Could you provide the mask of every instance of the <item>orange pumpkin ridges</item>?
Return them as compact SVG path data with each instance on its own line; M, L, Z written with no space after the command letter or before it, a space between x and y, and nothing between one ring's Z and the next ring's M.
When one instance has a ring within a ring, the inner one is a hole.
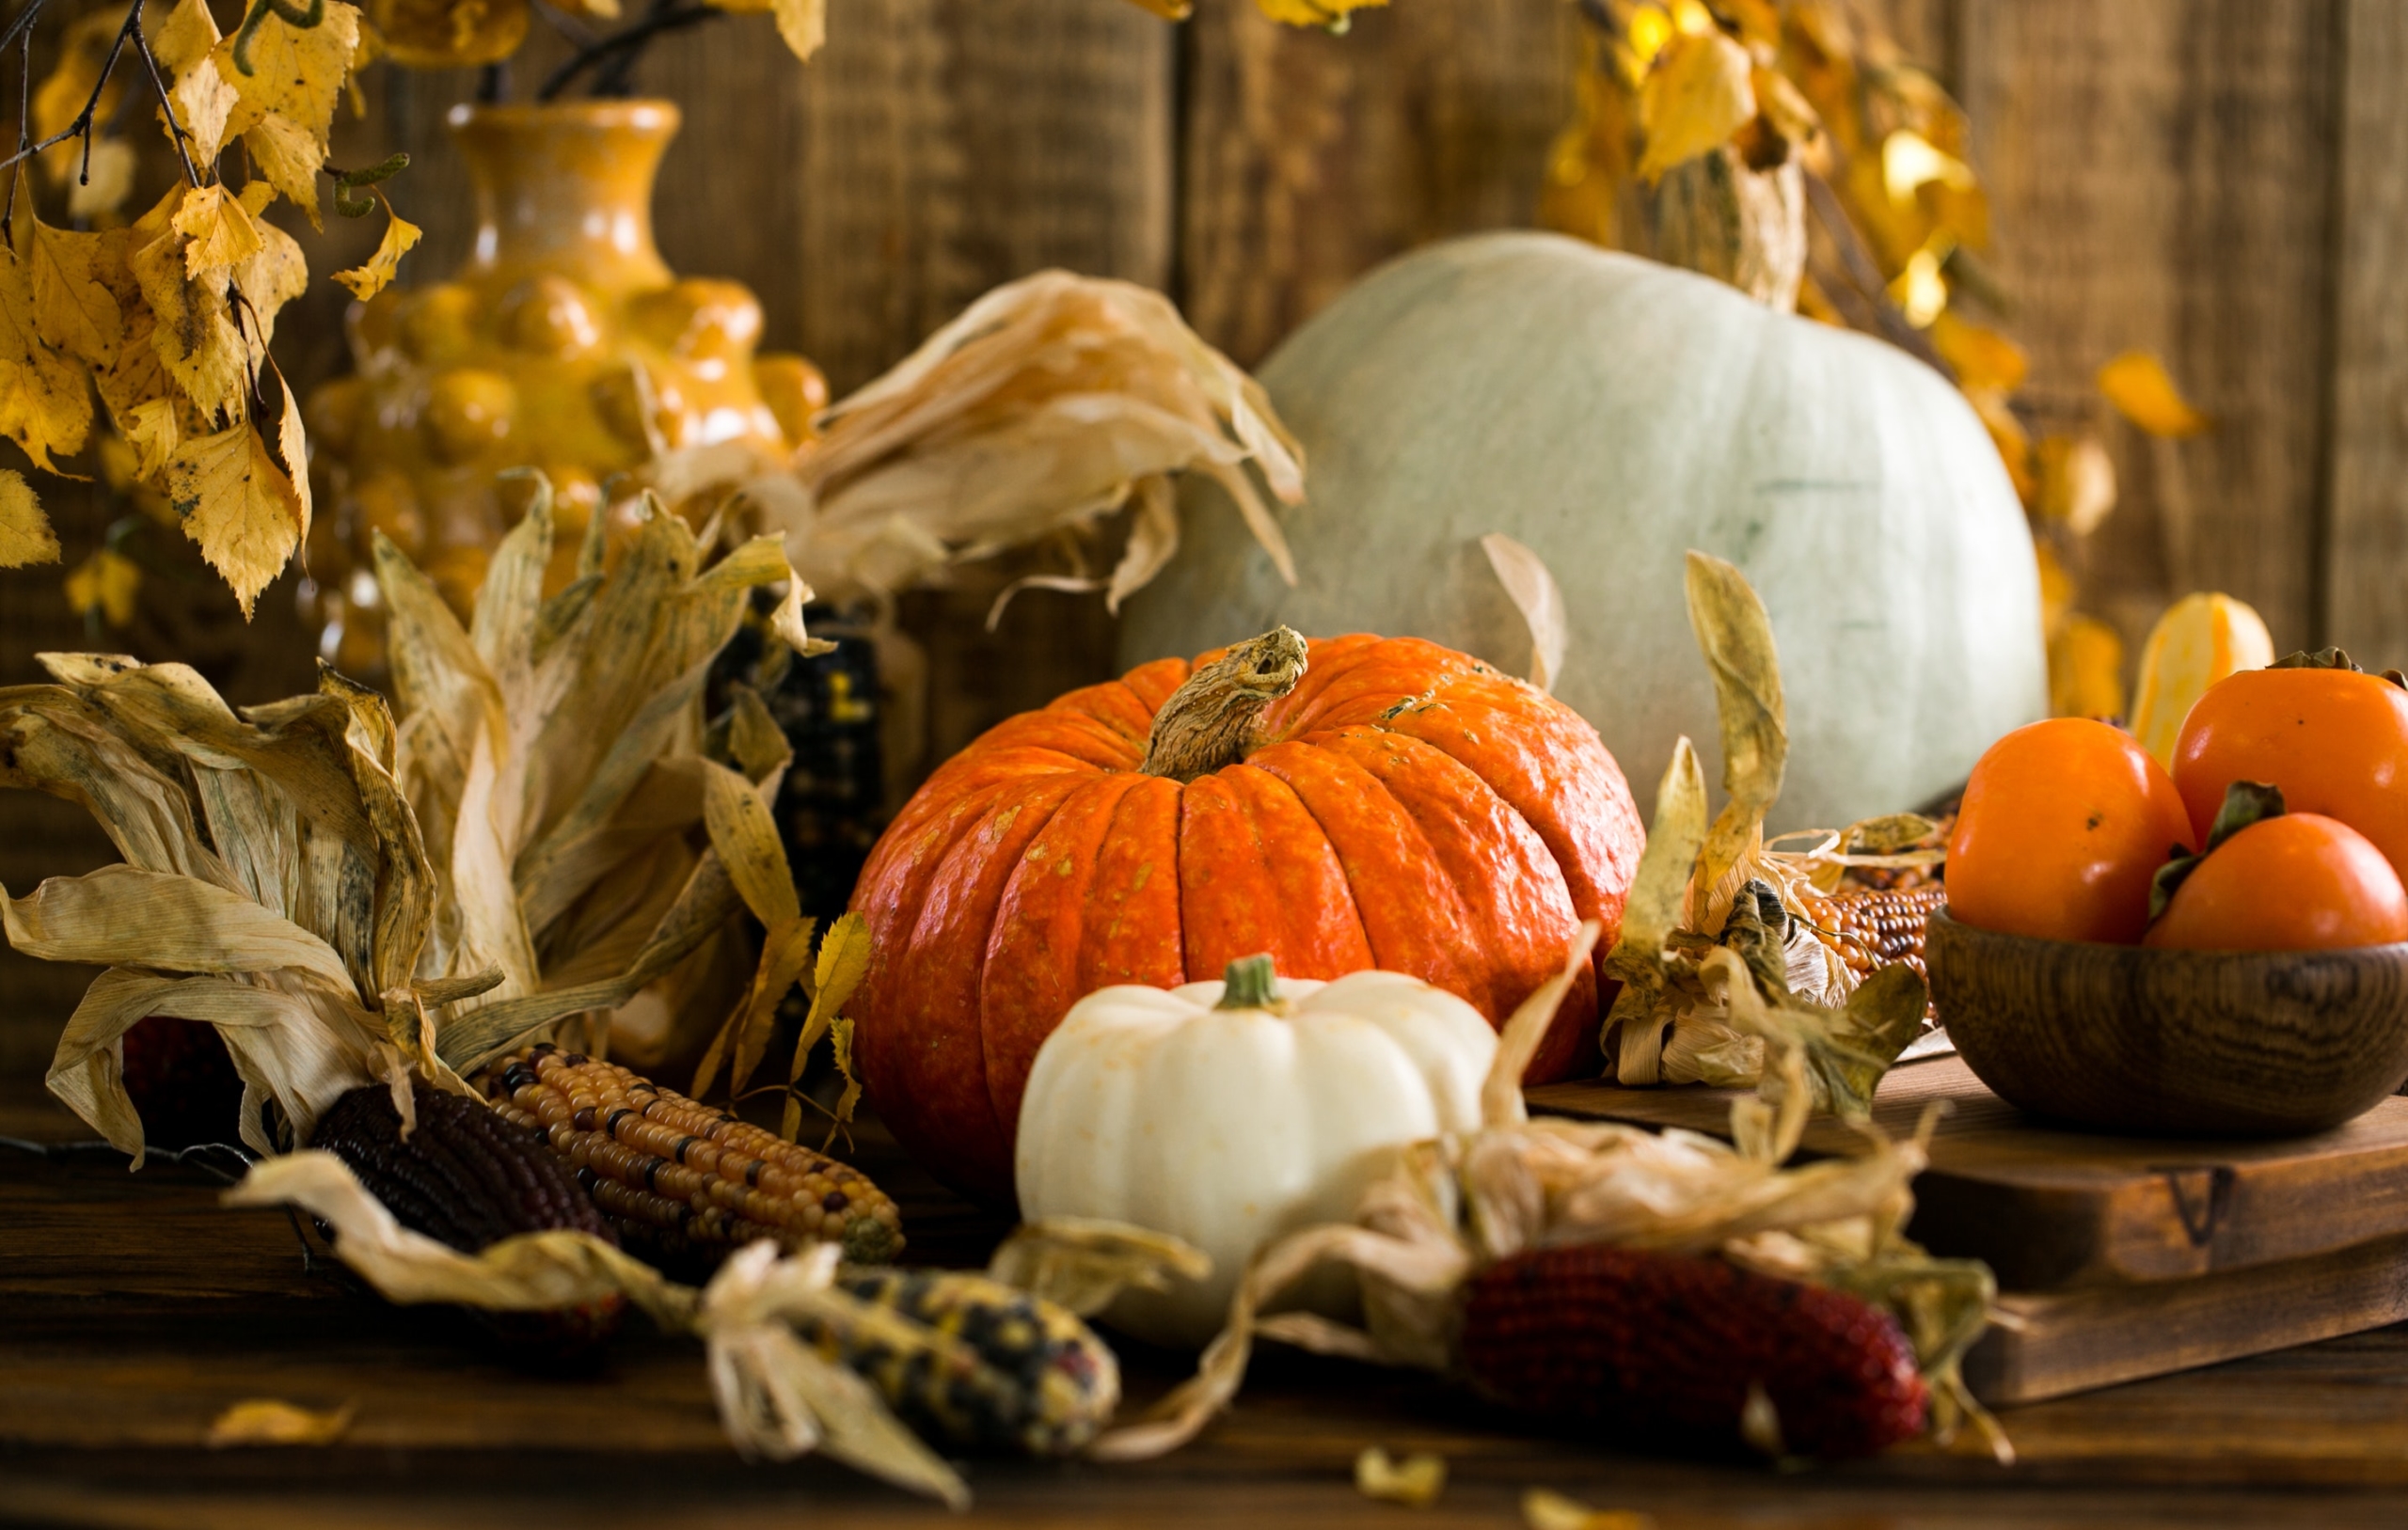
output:
M1011 1199L1013 1127L1035 1052L1077 998L1115 983L1161 986L1219 975L1229 960L1267 951L1284 974L1325 979L1370 967L1405 972L1461 995L1496 1025L1553 972L1580 920L1600 918L1611 946L1644 837L1624 774L1589 724L1560 702L1465 655L1419 639L1356 636L1307 643L1283 630L1229 650L1150 664L1001 723L934 773L873 850L852 902L872 928L872 966L853 1002L855 1061L871 1100L906 1147L951 1184L993 1203ZM1576 986L1529 1071L1532 1082L1566 1078L1593 1065L1601 997L1593 979Z

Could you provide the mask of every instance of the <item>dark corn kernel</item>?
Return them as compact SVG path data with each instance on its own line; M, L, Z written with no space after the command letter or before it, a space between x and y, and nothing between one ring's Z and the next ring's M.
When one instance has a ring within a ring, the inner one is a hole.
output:
M1065 1309L985 1277L968 1273L882 1269L846 1271L838 1276L838 1286L862 1301L890 1308L958 1342L974 1357L897 1351L879 1342L843 1339L813 1322L797 1325L800 1336L876 1386L901 1420L932 1443L967 1451L1009 1451L1048 1458L1073 1455L1093 1439L1117 1407L1119 1386L1116 1359L1085 1324Z
M539 1134L500 1116L478 1099L436 1090L420 1080L413 1080L415 1128L405 1140L389 1087L379 1082L346 1092L320 1117L309 1145L335 1154L403 1225L470 1254L515 1234L566 1228L616 1243L616 1237L574 1172L550 1151ZM623 1312L624 1302L615 1296L606 1301L548 1313L481 1314L496 1333L517 1348L558 1359L581 1353L610 1334Z
M655 1084L616 1065L538 1047L490 1066L476 1081L500 1115L541 1132L550 1149L573 1166L629 1251L680 1275L698 1275L744 1243L769 1237L789 1247L840 1240L849 1261L869 1264L890 1261L902 1246L899 1213L892 1201L858 1170Z
M1944 883L1929 882L1913 887L1888 891L1856 891L1805 899L1802 919L1814 935L1842 958L1860 982L1880 968L1903 962L1927 980L1925 951L1929 915L1947 902Z
M1773 1405L1786 1451L1831 1459L1868 1455L1922 1432L1928 1397L1907 1340L1890 1313L1846 1293L1748 1271L1719 1258L1654 1254L1607 1245L1576 1245L1518 1255L1485 1269L1468 1286L1459 1353L1466 1374L1482 1391L1513 1407L1549 1417L1595 1419L1633 1430L1660 1425L1738 1435L1751 1387L1761 1387Z

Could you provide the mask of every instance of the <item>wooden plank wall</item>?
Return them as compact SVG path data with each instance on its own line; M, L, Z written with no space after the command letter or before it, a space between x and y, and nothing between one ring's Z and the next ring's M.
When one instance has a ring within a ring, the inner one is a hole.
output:
M1337 38L1274 27L1243 0L1201 0L1190 24L1170 28L1118 0L841 0L825 54L806 70L782 54L762 18L738 18L663 41L638 78L688 113L657 200L662 245L678 270L744 279L764 300L769 345L812 354L841 389L867 380L989 285L1053 264L1164 286L1206 336L1249 364L1372 263L1431 239L1529 219L1577 51L1566 0L1394 0ZM2018 304L2008 326L2033 354L2032 402L2042 423L2100 429L2122 474L2123 502L2092 548L2096 602L2135 640L2170 593L2222 587L2257 604L2284 647L2336 639L2381 663L2408 662L2408 290L2388 268L2408 239L2408 7L2375 0L1862 0L1965 101L1998 234L1988 262ZM932 652L939 748L1103 668L1110 626L1092 603L1039 593L1021 600L993 638L978 625L991 586L975 583L912 606ZM395 195L428 232L409 275L426 281L459 260L468 238L464 180L440 121L472 76L376 72L367 118L344 129L341 164L406 147L417 158ZM305 679L308 646L277 589L247 635L198 591L194 613L109 641L152 657L199 652L237 701L263 700ZM2149 441L2106 413L2088 383L2099 363L2130 347L2157 349L2219 429L2190 443ZM31 678L34 650L87 642L57 598L55 572L0 574L0 685ZM0 799L0 878L15 889L102 852L61 827L55 803ZM289 370L308 380L341 365L341 294L323 282L278 334ZM311 245L316 270L355 259L370 229L339 225ZM0 997L36 993L24 966L0 954ZM61 518L75 558L106 518L79 513ZM515 66L521 95L558 55L536 48Z

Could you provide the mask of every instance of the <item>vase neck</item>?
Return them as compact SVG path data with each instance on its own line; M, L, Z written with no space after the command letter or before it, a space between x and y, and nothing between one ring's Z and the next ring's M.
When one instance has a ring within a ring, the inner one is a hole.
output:
M462 277L510 282L547 271L570 276L591 292L619 292L666 285L672 277L654 243L651 194L663 151L679 126L678 109L666 102L623 101L533 106L455 106L448 120L471 173L478 222L475 243Z

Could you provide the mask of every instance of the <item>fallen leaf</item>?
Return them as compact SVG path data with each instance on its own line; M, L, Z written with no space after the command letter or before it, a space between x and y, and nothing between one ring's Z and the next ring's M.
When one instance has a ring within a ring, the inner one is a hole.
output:
M166 492L186 533L230 587L248 620L259 592L280 573L299 542L303 509L293 484L248 421L186 443L166 467Z
M2180 393L2160 359L2151 353L2135 351L2122 354L2100 368L2096 380L2100 391L2127 419L2147 433L2162 437L2178 438L2199 434L2213 427L2210 418L2194 408Z
M364 266L335 272L332 279L349 289L356 298L363 302L375 296L396 278L399 260L420 241L421 229L397 215L388 213L388 223L377 248Z
M1720 148L1758 112L1751 79L1752 63L1745 48L1717 29L1702 33L1678 35L1662 50L1641 87L1640 112L1647 141L1637 172L1652 184L1672 166Z
M98 610L109 626L123 627L132 622L142 575L138 565L105 546L95 552L65 580L65 592L71 608L79 617Z
M1531 1530L1655 1530L1656 1522L1652 1516L1629 1511L1595 1510L1577 1501L1546 1489L1535 1488L1526 1491L1521 1504L1525 1524Z
M1432 1506L1443 1492L1448 1477L1445 1459L1431 1453L1416 1453L1397 1461L1381 1446L1364 1448L1355 1460L1354 1478L1358 1491L1367 1497L1417 1508Z
M260 1398L237 1402L214 1418L203 1442L211 1448L272 1445L323 1445L334 1443L348 1429L355 1413L355 1405L347 1403L335 1411L316 1412L277 1399Z
M34 493L22 475L13 470L0 468L0 570L57 561L61 555L61 548Z

